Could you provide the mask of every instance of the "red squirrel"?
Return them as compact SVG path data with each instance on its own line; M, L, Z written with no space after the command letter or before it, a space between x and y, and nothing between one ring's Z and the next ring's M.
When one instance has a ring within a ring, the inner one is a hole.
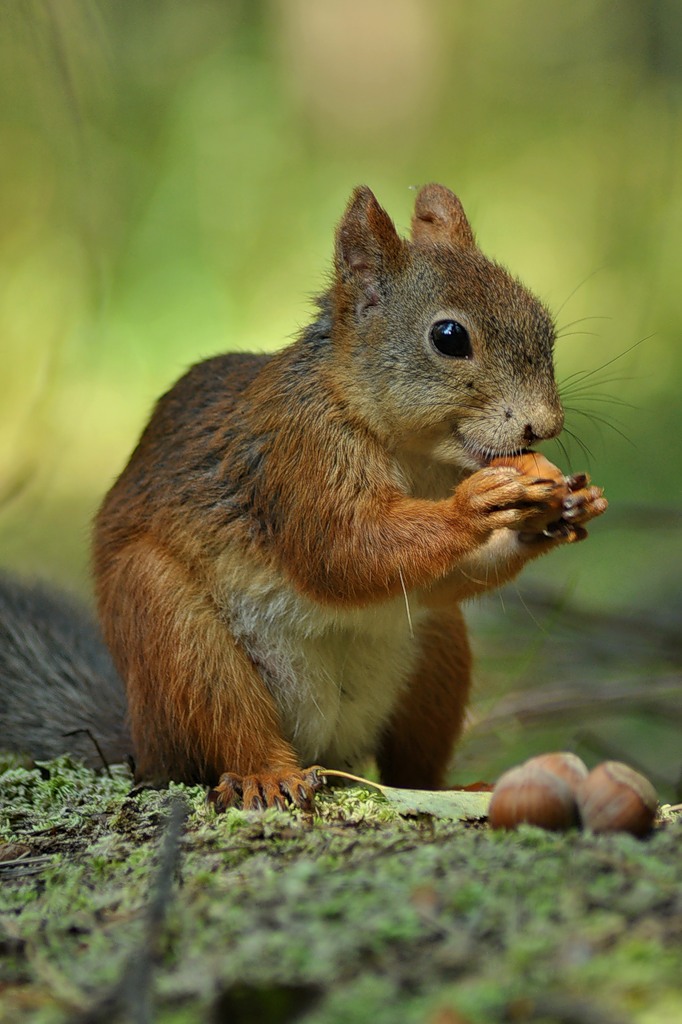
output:
M514 457L562 431L563 412L553 372L554 325L549 312L522 284L480 252L460 202L447 188L432 183L417 194L410 241L402 238L368 187L356 188L336 232L333 283L319 299L317 316L294 343L274 355L226 354L196 364L158 403L126 468L108 493L95 520L93 545L96 598L103 634L126 688L137 778L159 785L170 780L207 784L217 810L241 801L245 807L311 806L317 782L314 764L353 770L374 756L384 783L419 788L442 787L455 741L461 732L470 686L470 651L460 603L513 578L529 560L585 535L584 523L606 510L603 494L581 475L565 483Z

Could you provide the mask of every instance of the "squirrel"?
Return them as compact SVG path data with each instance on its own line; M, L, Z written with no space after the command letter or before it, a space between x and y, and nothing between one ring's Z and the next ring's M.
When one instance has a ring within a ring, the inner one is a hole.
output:
M96 601L103 635L125 687L137 781L204 783L217 810L241 802L246 808L311 806L319 780L316 765L351 770L374 756L383 782L397 787L440 788L461 729L469 695L471 655L460 603L513 579L528 561L586 535L585 524L605 510L606 500L584 475L568 478L565 488L539 465L513 461L541 441L558 436L563 426L563 411L553 370L554 325L548 310L519 281L480 252L459 198L442 185L430 184L416 195L410 240L403 239L369 187L356 187L336 232L332 285L317 301L317 316L292 344L273 355L232 353L198 362L160 399L128 463L100 506L93 529L93 561Z

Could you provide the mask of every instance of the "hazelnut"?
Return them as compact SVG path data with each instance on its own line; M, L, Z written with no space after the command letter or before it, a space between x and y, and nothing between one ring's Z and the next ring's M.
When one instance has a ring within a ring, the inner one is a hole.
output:
M531 763L509 770L500 777L494 789L488 813L489 822L492 828L512 829L521 823L527 823L551 830L563 830L578 824L579 820L575 799L570 787L564 779L543 768Z
M658 797L650 781L623 763L610 761L597 766L579 785L576 794L581 819L584 826L594 832L625 831L639 837L647 835L652 829L658 805Z
M527 475L544 479L551 479L564 485L566 479L562 471L548 460L545 456L538 452L527 451L518 455L497 457L491 461L490 466L507 466L515 468Z
M539 755L528 760L525 764L541 768L564 780L575 795L578 786L588 775L589 771L584 762L576 755L570 752L555 752Z

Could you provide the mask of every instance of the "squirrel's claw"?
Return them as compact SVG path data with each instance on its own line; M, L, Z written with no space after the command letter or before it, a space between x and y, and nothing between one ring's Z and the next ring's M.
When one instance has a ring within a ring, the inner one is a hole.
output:
M242 797L242 777L234 773L223 773L220 778L218 785L207 792L207 801L218 813L238 804Z
M603 496L603 491L600 487L591 486L573 492L562 501L562 520L574 524L586 522L605 512L608 506L608 502Z
M247 810L264 810L271 807L283 810L290 804L305 810L312 810L314 803L314 794L322 785L318 765L304 770L293 769L282 772L265 772L244 776L231 772L224 773L215 787L208 792L207 799L218 813L230 807L240 804Z
M570 492L578 491L584 489L590 482L590 476L586 473L577 473L570 476L566 477L566 486Z
M602 489L597 487L589 487L571 494L562 501L560 519L547 524L541 532L521 531L518 540L527 544L549 541L561 543L573 543L583 540L587 537L587 531L583 525L606 511L609 502L604 498Z

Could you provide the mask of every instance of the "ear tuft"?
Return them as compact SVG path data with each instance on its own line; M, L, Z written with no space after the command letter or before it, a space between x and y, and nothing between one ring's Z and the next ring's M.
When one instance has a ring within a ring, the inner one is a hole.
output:
M417 195L412 223L412 238L414 242L425 244L447 244L465 248L475 248L475 241L473 233L460 201L457 196L443 185L432 183L423 187Z
M379 304L379 283L380 277L395 265L403 252L403 244L390 218L377 201L371 190L365 186L359 186L354 191L336 234L335 264L337 275L341 281L356 281L365 293L367 306Z

